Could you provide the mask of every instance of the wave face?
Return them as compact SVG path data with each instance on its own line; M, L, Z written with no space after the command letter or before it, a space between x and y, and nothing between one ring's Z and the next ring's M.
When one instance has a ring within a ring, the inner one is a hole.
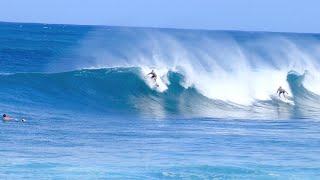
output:
M274 96L270 96L270 100L257 100L250 105L243 105L231 102L208 98L198 91L197 87L184 88L185 80L184 75L171 71L167 72L166 77L167 86L165 91L160 91L144 77L144 71L139 67L134 68L86 69L60 73L24 73L0 75L1 85L0 101L5 102L10 99L9 103L20 105L30 105L40 107L60 109L65 109L82 112L118 113L149 115L159 117L176 115L181 116L219 117L224 118L261 118L270 117L274 118L307 117L313 117L318 115L319 109L319 96L305 88L302 83L305 75L299 75L292 73L287 74L288 82L292 92L294 105L280 100Z
M0 47L0 65L4 68L1 72L1 96L2 106L10 104L27 104L31 107L42 107L104 113L130 113L157 116L165 116L169 115L186 116L237 118L318 118L320 86L319 59L320 55L319 34L301 34L250 32L221 31L183 30L145 28L71 26L59 25L25 25L7 24L0 29L3 34L15 34L11 36L0 36L1 40L7 40ZM154 68L159 76L158 80L159 88L155 88L152 82L144 76ZM288 101L277 97L276 92L279 85L287 90L290 96Z

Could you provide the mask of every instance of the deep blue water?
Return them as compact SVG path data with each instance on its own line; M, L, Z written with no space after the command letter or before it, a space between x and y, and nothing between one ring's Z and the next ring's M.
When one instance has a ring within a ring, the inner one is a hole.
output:
M252 32L185 30L141 28L34 24L0 23L0 111L9 115L15 120L2 122L0 130L0 179L320 179L320 142L319 103L320 98L319 49L320 36L316 34L299 34ZM153 82L143 76L154 68L159 76L157 81L160 87L156 88ZM288 101L278 97L275 93L279 85L283 87L289 92ZM28 122L17 122L24 117Z

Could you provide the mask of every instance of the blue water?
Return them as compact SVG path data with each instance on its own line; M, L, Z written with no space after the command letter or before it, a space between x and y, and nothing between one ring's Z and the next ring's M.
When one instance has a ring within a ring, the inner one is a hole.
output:
M0 111L9 115L15 120L2 122L0 130L0 179L264 179L320 179L320 135L319 106L320 95L319 50L320 34L299 34L252 32L184 30L116 27L36 24L0 23ZM159 75L158 82L161 86L157 88L144 75L154 68ZM289 92L288 101L276 96L275 92L280 85ZM24 117L28 122L17 122Z

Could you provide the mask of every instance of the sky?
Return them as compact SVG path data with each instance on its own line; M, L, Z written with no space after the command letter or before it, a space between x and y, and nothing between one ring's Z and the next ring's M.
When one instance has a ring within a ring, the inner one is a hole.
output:
M15 22L32 22L62 24L79 24L96 25L150 27L197 29L224 30L265 31L288 32L303 32L320 33L320 25L319 21L320 13L320 0L0 0L0 21Z

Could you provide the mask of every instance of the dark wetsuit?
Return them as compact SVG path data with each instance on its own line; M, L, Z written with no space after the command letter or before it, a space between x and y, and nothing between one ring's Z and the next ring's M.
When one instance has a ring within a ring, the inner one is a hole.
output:
M157 79L157 77L156 73L152 72L148 74L151 74L151 78L155 80Z
M285 93L289 94L284 90L285 89L280 88L276 91L279 93L279 98L282 93L285 98Z

